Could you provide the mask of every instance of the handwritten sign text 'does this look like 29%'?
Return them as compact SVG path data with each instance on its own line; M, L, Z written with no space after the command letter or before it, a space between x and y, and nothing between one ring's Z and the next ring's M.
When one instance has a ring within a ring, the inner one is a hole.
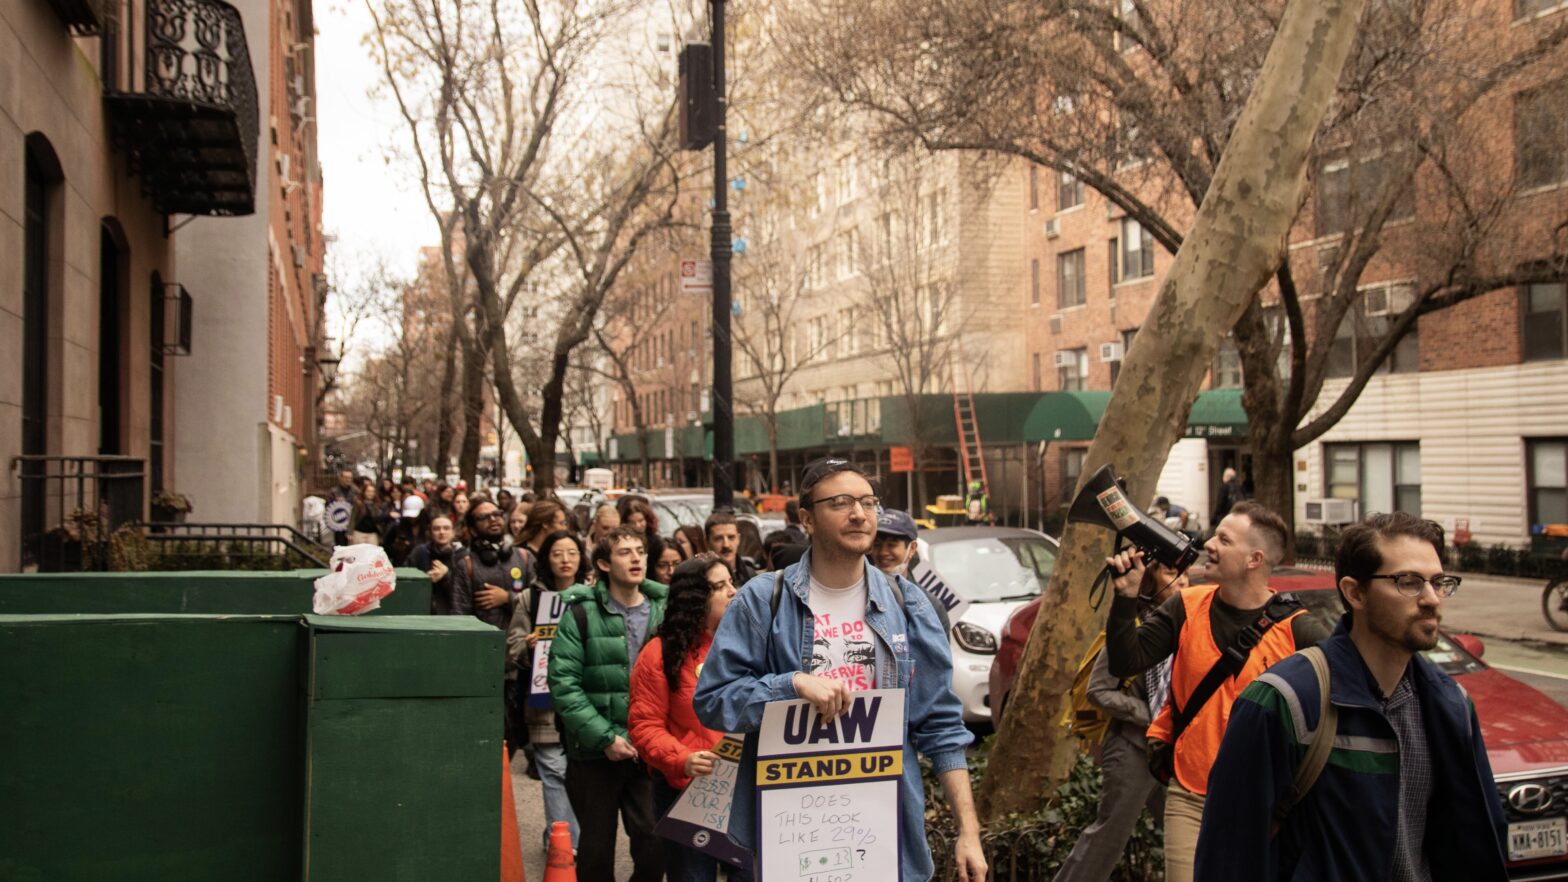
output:
M872 690L855 693L845 714L827 721L804 701L770 703L765 710L759 740L757 764L759 882L886 882L897 878L899 869L898 787L903 770L904 690Z

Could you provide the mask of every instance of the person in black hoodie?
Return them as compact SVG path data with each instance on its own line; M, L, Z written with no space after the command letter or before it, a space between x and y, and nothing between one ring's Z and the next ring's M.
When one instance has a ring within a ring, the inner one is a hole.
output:
M432 583L432 614L444 615L452 613L450 599L453 561L456 555L464 546L456 540L453 519L447 514L437 514L429 519L428 540L415 547L409 556L408 565L428 574Z
M470 546L454 555L448 595L451 614L469 614L506 632L522 593L535 577L530 559L513 542L507 530L505 514L492 501L480 500L470 507L467 519L472 538ZM517 666L509 658L504 664L503 713L505 736L510 752L516 752L527 740L527 731L504 699L513 693L510 682L518 677Z

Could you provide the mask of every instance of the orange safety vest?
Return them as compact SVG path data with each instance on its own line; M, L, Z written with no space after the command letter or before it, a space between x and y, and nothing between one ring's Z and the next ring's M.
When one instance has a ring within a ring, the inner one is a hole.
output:
M1222 739L1235 699L1250 682L1275 663L1293 654L1297 649L1289 622L1306 611L1299 610L1270 628L1250 654L1240 673L1221 684L1182 733L1174 753L1174 778L1188 791L1201 795L1206 794L1208 777ZM1210 618L1211 605L1219 589L1216 585L1189 589L1182 593L1185 615L1172 668L1170 699L1147 730L1147 737L1169 743L1173 729L1173 706L1183 706L1223 653L1214 640Z

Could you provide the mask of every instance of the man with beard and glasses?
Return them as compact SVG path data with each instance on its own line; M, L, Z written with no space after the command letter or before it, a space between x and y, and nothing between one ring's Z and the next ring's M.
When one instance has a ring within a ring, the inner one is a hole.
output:
M1506 879L1503 838L1506 823L1473 705L1462 688L1419 653L1438 646L1442 602L1459 588L1460 578L1443 572L1443 529L1436 523L1399 512L1372 515L1343 532L1336 559L1336 580L1347 611L1332 636L1319 644L1331 699L1326 717L1322 702L1322 677L1303 654L1286 658L1255 679L1237 699L1213 767L1195 861L1198 879L1268 882L1289 879L1380 880L1411 882ZM1317 776L1298 791L1295 781L1316 736L1332 739Z
M776 574L759 575L740 589L718 626L692 702L698 719L714 731L744 733L745 744L730 816L729 835L744 846L754 846L757 833L754 796L758 731L768 702L803 699L830 721L850 708L852 691L902 688L905 692L905 739L898 805L901 880L928 880L935 870L926 835L923 780L916 752L928 759L956 819L955 878L967 882L982 882L987 872L964 752L974 738L962 722L960 701L951 688L951 665L946 634L927 596L902 576L888 577L868 560L882 507L865 472L848 460L829 457L807 465L799 499L802 522L811 544L801 559Z

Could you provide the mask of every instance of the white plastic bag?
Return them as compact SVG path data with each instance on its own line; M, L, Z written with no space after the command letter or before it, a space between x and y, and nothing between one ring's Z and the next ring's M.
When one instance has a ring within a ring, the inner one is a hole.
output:
M331 559L328 573L314 581L313 609L316 614L358 615L377 609L380 605L380 600L395 590L395 572L384 550L378 545L336 546Z

